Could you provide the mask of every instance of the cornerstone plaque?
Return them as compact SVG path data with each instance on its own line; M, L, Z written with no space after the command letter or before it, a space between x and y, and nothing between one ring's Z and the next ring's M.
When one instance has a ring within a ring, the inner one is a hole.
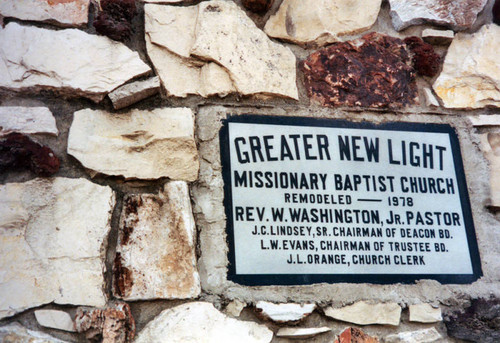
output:
M444 283L471 283L482 275L477 245L458 139L454 129L450 125L395 122L378 125L326 119L256 116L247 115L229 117L220 132L229 254L228 279L244 285L288 285L324 282L359 282L378 283L411 282L420 279L434 279Z

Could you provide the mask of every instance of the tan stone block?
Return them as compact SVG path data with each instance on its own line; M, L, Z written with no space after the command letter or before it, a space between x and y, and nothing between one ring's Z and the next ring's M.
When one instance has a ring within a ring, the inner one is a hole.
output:
M400 322L401 308L397 303L380 303L374 304L363 301L362 301L340 308L336 308L330 307L325 310L325 314L329 317L339 320L356 324L362 325L377 324L398 326Z
M76 158L87 168L97 172L109 175L121 175L126 178L155 179L166 177L175 180L193 181L197 179L199 164L196 144L194 138L194 113L188 108L159 108L151 111L139 110L134 110L119 115L105 111L85 109L74 113L74 119L69 133L68 144L68 153Z

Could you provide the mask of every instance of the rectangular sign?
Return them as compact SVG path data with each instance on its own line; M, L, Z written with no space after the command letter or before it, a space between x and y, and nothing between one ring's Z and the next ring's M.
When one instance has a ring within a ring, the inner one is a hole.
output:
M252 116L232 116L226 120L220 133L229 247L229 268L228 279L244 285L289 285L325 282L359 282L378 283L411 282L421 279L434 279L444 283L470 283L482 276L479 256L458 139L450 125L406 123L387 123L379 125L325 119Z

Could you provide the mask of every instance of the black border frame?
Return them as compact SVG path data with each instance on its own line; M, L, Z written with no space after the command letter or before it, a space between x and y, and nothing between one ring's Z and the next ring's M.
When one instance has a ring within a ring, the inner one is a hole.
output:
M226 118L222 120L222 127L219 132L222 173L224 184L224 204L226 216L226 230L228 242L228 268L227 279L242 285L251 286L286 285L306 285L318 283L364 283L381 284L402 283L409 284L422 279L432 279L444 284L468 284L474 282L482 276L481 264L470 203L458 136L454 128L447 124L400 122L395 121L378 124L367 122L352 122L348 120L305 117L258 115L251 114L233 115L228 114ZM283 125L292 126L308 126L376 130L444 133L449 134L457 181L473 272L472 274L356 274L236 274L233 225L231 183L229 132L229 126L230 122L237 123Z

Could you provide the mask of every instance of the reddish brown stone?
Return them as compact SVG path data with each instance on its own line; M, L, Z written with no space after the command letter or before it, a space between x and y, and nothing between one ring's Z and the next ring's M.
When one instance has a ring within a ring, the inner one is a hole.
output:
M253 12L258 13L264 13L268 11L272 5L274 1L275 0L242 0L242 3L244 7Z
M39 176L49 176L54 174L59 170L60 164L59 160L52 150L33 141L28 137L19 133L11 133L0 139L0 171L3 171L7 169L29 169Z
M310 97L325 106L356 106L382 108L386 107L397 108L416 102L417 90L415 79L415 71L411 65L411 59L405 43L400 39L376 33L370 33L358 40L338 43L314 52L302 64L306 89Z
M122 262L121 253L117 252L115 257L113 269L114 278L113 279L114 283L114 287L116 294L120 297L126 297L130 292L131 288L133 284L132 276L132 272L127 268L123 266Z
M418 74L420 75L432 77L438 73L440 65L441 59L439 55L435 53L433 46L429 44L424 42L421 38L414 36L403 39L411 51L413 65Z
M496 0L496 1L493 7L493 22L499 25L500 25L500 0Z
M101 0L102 13L101 11L93 24L99 34L105 35L114 40L122 41L130 37L132 30L131 22L137 11L134 0Z
M458 311L445 318L445 322L449 336L451 337L473 342L490 343L496 343L500 342L500 299L476 299L471 301L471 306L462 311Z
M334 343L379 343L379 339L366 335L362 330L355 328L348 328L340 334L340 336L336 339Z
M135 335L135 322L133 318L128 304L120 302L113 305L105 309L94 309L78 308L75 318L75 327L78 333L84 333L87 339L94 342L111 343L125 343L132 342Z

